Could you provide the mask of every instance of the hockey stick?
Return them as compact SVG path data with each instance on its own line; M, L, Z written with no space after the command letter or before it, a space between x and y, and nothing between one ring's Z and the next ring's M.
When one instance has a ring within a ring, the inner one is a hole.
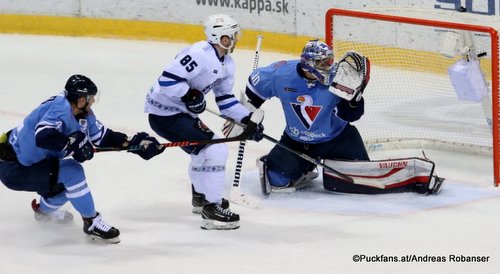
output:
M242 193L240 187L241 171L242 167L246 141L240 141L239 145L237 158L235 170L233 178L233 183L231 188L229 197L231 201L237 204L251 208L256 208L260 200L255 197L251 197ZM257 39L257 43L254 57L253 70L257 69L259 58L260 52L263 36L258 34ZM245 97L243 92L241 92L240 101L244 101Z
M194 146L201 145L207 145L245 140L252 135L258 125L250 119L248 125L240 135L228 138L222 138L206 140L185 141L181 141L166 143L161 143L158 148L167 147L165 148L174 147ZM98 152L121 151L132 151L139 150L139 148L130 150L127 148L103 147L96 147L93 152Z
M355 182L352 178L340 172L329 166L324 164L319 160L300 152L294 150L282 144L277 140L263 133L263 137L267 140L295 155L311 163L321 167L329 171L336 176L341 180L351 183ZM207 111L222 118L233 122L243 127L246 126L234 121L234 120L206 107Z
M263 134L264 139L265 139L284 149L293 154L311 163L321 167L329 171L335 175L339 177L337 178L350 183L353 183L354 181L352 178L324 164L319 160L315 158L309 156L303 153L294 150L282 144L277 140L265 134Z

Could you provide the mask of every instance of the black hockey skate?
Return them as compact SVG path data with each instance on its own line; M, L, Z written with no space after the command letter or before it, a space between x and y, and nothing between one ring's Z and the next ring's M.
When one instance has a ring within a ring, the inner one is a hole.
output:
M120 234L119 230L105 223L102 219L101 214L97 212L96 216L92 218L83 218L84 227L83 228L84 231L91 240L105 242L103 243L108 243L115 244L120 242L119 236Z
M205 195L201 193L196 192L193 185L192 186L192 207L193 205L192 213L198 214L202 214L203 206L209 203L205 198ZM230 205L228 200L222 198L221 203L221 207L224 209L228 209Z
M31 205L32 208L34 212L34 216L37 221L48 222L52 222L62 224L68 223L73 221L73 214L65 210L59 209L56 210L50 213L45 213L40 211L40 206L39 202L38 204L36 199L33 199Z
M232 212L228 209L224 209L220 204L216 203L209 203L204 206L202 212L202 217L203 219L201 227L202 229L211 230L228 230L235 229L239 228L239 222L240 218L239 215Z

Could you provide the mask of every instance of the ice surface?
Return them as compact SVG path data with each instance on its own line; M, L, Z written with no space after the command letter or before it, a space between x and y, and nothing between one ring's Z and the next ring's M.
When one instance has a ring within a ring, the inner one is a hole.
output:
M199 228L201 217L191 213L190 185L187 176L188 157L178 148L168 148L164 154L149 161L124 152L111 152L96 154L93 160L84 164L88 181L97 207L107 222L121 230L121 243L117 245L100 245L86 241L79 218L71 225L39 224L34 219L29 205L34 193L14 192L0 186L0 273L240 273L498 273L500 265L499 236L500 190L491 186L491 160L430 150L427 155L436 162L439 175L447 178L440 195L426 197L411 193L375 196L331 194L324 192L319 179L312 188L292 194L261 196L255 159L269 151L273 144L265 141L247 144L241 185L243 192L263 199L257 210L232 205L232 209L241 215L241 228L234 231L204 231ZM94 80L102 94L94 109L100 120L110 128L133 134L137 131L150 131L143 109L144 97L151 83L156 80L164 65L185 45L145 41L17 35L0 35L0 130L7 130L19 124L24 116L46 98L59 92L70 75L80 72ZM353 262L353 256L358 254L369 256L446 256L446 263L429 262L413 263ZM278 139L284 127L279 102L271 101L264 104L266 133ZM253 63L253 50L237 50L233 55L237 64L235 92L242 90ZM466 263L448 262L448 255L489 256L489 261L484 263ZM282 59L293 59L297 57L266 52L264 40L260 66ZM228 189L234 170L237 147L235 143L230 145L227 177ZM379 152L371 158L417 156L418 151L398 151L391 154ZM223 121L205 112L201 118L218 133ZM209 95L209 108L215 106ZM64 207L77 214L69 204Z

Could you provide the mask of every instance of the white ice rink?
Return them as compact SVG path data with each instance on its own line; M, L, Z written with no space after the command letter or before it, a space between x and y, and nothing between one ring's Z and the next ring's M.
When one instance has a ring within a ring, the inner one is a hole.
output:
M86 242L79 217L70 225L42 224L34 220L30 206L35 193L15 192L0 186L0 273L62 273L232 273L236 274L273 273L500 273L500 189L494 188L491 182L491 165L488 160L429 150L428 156L436 161L439 175L448 178L440 195L426 197L411 193L375 196L330 194L324 191L319 179L312 188L290 195L261 196L255 159L269 151L273 144L264 140L259 143L247 143L242 182L243 191L263 199L257 210L231 205L232 209L241 215L241 228L233 231L204 231L199 228L201 217L191 213L191 193L187 172L189 157L178 148L168 148L165 153L149 161L125 152L111 152L96 154L93 160L84 164L88 181L97 207L108 223L121 229L121 243L117 245L102 245ZM143 109L143 101L148 88L161 72L163 67L185 45L157 42L18 35L0 35L0 131L5 131L19 124L28 113L45 99L59 92L70 75L78 73L91 77L102 93L94 109L99 119L110 128L132 134L138 131L151 132ZM274 100L264 104L266 134L279 139L284 126L280 105ZM237 64L235 92L243 88L253 63L253 50L236 50L233 55ZM354 255L364 255L374 260L389 256L417 255L429 261L420 263L388 262L353 262ZM266 52L264 40L260 66L282 59L294 59L298 57ZM449 256L487 256L488 263L449 262ZM227 175L228 190L234 172L237 144L231 144ZM215 131L219 132L223 120L205 112L201 118ZM398 151L391 154L372 155L372 158L418 156L415 151ZM431 257L445 256L446 262L430 262ZM214 108L213 96L209 96L209 106ZM64 207L77 215L76 211L68 204Z

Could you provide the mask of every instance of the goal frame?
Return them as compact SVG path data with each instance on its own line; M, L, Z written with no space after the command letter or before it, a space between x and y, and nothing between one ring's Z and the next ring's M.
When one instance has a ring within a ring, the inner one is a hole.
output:
M368 12L330 8L325 15L325 40L328 45L333 45L333 17L338 16L355 17L368 19L402 23L425 26L447 28L451 28L461 30L488 33L491 37L491 47L492 61L491 70L492 110L492 126L493 168L494 186L498 187L500 183L500 149L499 126L499 52L498 54L499 39L498 32L493 27L458 23L427 19L416 18L393 15L383 14Z

